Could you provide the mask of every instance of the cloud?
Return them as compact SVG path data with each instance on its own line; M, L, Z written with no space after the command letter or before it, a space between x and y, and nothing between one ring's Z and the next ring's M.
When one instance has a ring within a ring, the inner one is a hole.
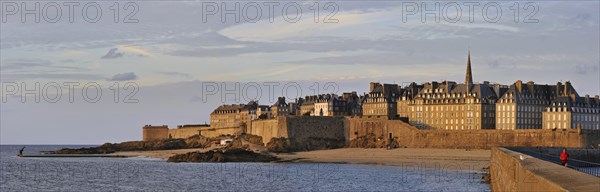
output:
M142 57L152 57L153 55L142 47L125 45L120 45L118 46L110 49L105 55L100 58L103 59L111 59L120 58L126 55L132 55Z
M122 57L125 54L121 52L120 51L119 53L117 48L113 48L109 50L105 55L100 58L103 59L113 59Z
M30 72L33 71L38 72L42 71L46 72L54 70L55 71L79 71L88 70L85 68L70 66L66 66L54 65L54 63L48 60L36 59L14 59L12 60L5 60L1 62L2 70L5 71L12 71L17 70L21 71L21 72L25 70ZM68 62L63 62L66 63ZM31 70L34 69L36 70Z
M589 73L587 72L592 72L594 74L598 72L599 70L599 66L597 65L589 64L591 65L584 64L580 64L575 67L575 72L580 75L586 75Z
M18 81L36 79L50 79L71 80L98 80L102 79L102 76L97 74L81 73L74 73L76 74L68 73L15 73L12 73L8 74L2 74L1 76L1 80L4 81Z
M14 60L6 60L2 62L2 69L3 71L10 70L17 70L26 68L37 67L43 67L50 66L51 62L50 61L42 60L20 59L16 59Z
M296 71L301 67L297 66L293 66L291 67L284 67L277 69L274 70L269 72L264 73L264 76L275 76L285 74L294 71Z
M172 76L179 77L188 78L192 78L192 76L190 74L178 72L158 72L158 74L159 74L167 76Z
M133 72L129 72L127 73L123 73L117 74L106 80L111 81L128 81L137 79L139 77Z
M66 60L62 60L59 62L66 63L72 63L77 62L75 60L71 59L64 59Z
M123 52L129 53L142 57L152 57L153 55L148 51L142 47L130 45L121 45L116 47L121 51L125 51Z

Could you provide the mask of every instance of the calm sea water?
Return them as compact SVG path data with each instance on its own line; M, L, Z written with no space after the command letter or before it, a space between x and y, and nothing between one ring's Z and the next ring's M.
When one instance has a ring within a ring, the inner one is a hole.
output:
M481 182L481 173L417 168L340 164L296 163L168 163L162 160L146 158L19 158L15 156L21 146L2 145L0 149L0 191L242 191L405 191L490 191L490 185ZM36 153L40 151L54 150L66 147L74 148L84 146L41 146L28 146L24 153Z

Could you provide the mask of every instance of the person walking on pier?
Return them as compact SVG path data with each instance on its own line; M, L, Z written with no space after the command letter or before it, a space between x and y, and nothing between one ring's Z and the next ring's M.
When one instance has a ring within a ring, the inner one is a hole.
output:
M567 166L568 158L569 158L569 154L567 152L566 148L563 148L562 153L560 155L560 159L562 163L563 166Z

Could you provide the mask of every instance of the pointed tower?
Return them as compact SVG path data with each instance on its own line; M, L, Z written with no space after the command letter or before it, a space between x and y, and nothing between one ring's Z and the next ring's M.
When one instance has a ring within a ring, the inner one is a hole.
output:
M466 75L465 84L469 84L469 85L473 84L472 74L471 65L470 55L470 51L469 49L468 56L468 60L467 64Z
M468 59L466 73L465 83L466 85L466 91L468 95L470 92L471 87L473 83L471 67L470 52L470 50L469 49L468 55Z

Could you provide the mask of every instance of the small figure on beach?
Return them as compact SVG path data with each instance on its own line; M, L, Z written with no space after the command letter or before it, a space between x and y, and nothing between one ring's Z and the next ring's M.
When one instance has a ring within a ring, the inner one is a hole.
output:
M26 147L24 145L19 151L18 157L19 156L23 156L23 152Z
M562 153L560 155L560 159L562 163L563 166L567 166L568 158L569 158L569 154L567 153L567 149L565 148L563 148Z

